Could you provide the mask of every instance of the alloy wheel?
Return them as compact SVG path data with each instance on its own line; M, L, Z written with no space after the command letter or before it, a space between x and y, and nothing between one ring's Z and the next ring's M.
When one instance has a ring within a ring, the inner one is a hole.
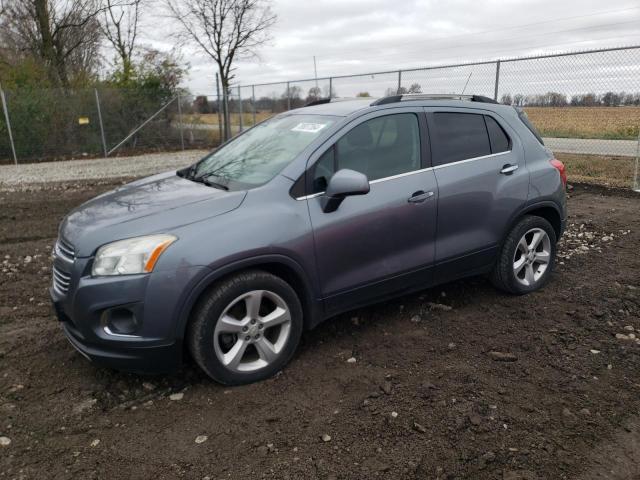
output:
M551 242L548 234L542 228L533 228L526 232L521 238L518 243L514 254L513 263L513 270L516 280L521 284L528 287L533 285L539 281L548 269L551 259Z
M237 372L251 372L265 367L273 363L281 354L289 339L291 328L291 312L285 301L276 293L266 290L254 290L239 296L228 305L218 319L214 332L214 348L217 358L227 369Z

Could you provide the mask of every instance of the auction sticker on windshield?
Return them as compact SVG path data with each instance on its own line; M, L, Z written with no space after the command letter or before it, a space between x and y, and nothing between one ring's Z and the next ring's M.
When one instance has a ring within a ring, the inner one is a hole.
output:
M309 133L316 133L325 128L327 124L317 123L300 123L290 130L295 131Z

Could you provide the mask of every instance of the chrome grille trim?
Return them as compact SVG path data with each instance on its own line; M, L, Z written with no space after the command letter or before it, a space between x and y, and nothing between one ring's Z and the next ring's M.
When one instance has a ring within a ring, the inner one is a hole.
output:
M71 280L71 275L61 270L56 266L54 264L52 271L52 279L53 287L58 293L65 294L68 292L70 286Z
M58 238L55 248L56 254L61 257L69 261L73 262L75 259L75 250L73 246L61 238Z

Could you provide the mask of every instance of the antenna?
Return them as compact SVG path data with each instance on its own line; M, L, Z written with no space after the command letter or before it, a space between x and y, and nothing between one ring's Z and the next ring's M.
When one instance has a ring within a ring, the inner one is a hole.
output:
M461 95L464 94L465 91L467 87L473 72L472 71L469 75L469 76L467 80L461 93Z

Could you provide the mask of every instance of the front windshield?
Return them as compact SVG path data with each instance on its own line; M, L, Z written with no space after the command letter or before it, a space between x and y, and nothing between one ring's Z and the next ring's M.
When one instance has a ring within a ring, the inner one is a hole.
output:
M337 117L316 115L290 115L282 117L275 117L261 123L203 159L198 163L194 172L194 178L206 176L225 186L232 186L236 183L242 188L264 184L274 177L316 138L338 119Z

